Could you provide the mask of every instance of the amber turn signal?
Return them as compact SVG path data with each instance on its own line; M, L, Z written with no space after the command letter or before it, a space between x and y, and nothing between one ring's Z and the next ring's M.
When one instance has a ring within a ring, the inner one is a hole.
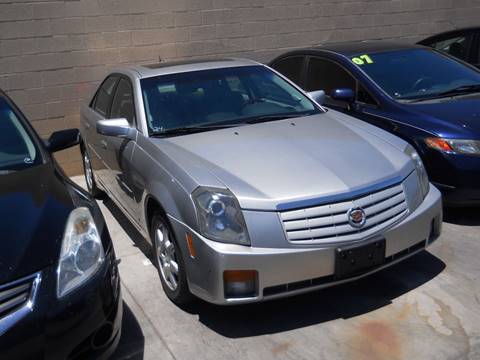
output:
M190 257L192 258L196 258L196 251L193 244L193 238L191 233L186 233L186 240Z
M428 146L437 150L445 152L452 152L454 151L450 144L446 140L439 138L427 138L425 141Z

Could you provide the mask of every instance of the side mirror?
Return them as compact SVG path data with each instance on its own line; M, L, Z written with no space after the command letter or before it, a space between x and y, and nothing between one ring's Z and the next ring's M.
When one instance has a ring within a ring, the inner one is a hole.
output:
M100 120L97 122L96 129L99 134L107 136L124 138L128 138L132 139L135 129L132 128L126 119L122 118L117 119L112 119Z
M334 100L346 102L350 104L354 102L355 100L355 93L353 89L347 88L341 88L337 89L334 89L332 92L330 97Z
M50 138L46 142L47 148L50 152L55 152L59 151L78 145L80 141L80 133L78 129L68 129L66 130L58 131L51 134Z
M326 99L326 95L324 90L317 90L319 91L308 92L308 94L312 100L321 105L323 105L324 104Z

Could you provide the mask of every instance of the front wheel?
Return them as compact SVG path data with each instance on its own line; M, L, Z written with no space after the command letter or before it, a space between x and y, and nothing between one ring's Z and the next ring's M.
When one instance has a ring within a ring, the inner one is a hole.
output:
M162 286L168 298L177 305L188 303L192 301L193 297L189 291L184 264L180 248L177 243L166 219L160 212L155 213L151 222L151 227L150 231L153 248L152 255L154 263L158 271Z
M103 197L104 193L98 188L94 177L93 170L89 156L85 148L82 152L82 158L83 162L85 179L88 191L94 198L99 199Z

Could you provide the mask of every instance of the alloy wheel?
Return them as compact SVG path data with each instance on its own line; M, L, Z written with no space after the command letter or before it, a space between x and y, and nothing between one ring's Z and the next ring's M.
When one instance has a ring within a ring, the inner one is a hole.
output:
M179 280L179 269L175 246L167 226L163 223L159 223L155 231L155 238L156 254L159 268L162 278L170 290L174 291L177 289Z
M90 160L87 153L85 151L84 156L84 157L85 177L88 189L91 190L93 189L93 174L91 166Z

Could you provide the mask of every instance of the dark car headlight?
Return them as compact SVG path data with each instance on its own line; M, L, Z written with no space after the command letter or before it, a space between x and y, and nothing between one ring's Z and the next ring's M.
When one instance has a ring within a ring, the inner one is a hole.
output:
M105 255L101 239L92 216L88 208L80 207L73 210L70 214L66 224L57 271L57 297L60 298L67 294L85 282L95 274L105 260Z
M202 187L195 189L192 195L195 204L200 232L209 239L221 242L243 245L250 245L250 241L244 218L236 197L229 191L225 189L217 189Z

